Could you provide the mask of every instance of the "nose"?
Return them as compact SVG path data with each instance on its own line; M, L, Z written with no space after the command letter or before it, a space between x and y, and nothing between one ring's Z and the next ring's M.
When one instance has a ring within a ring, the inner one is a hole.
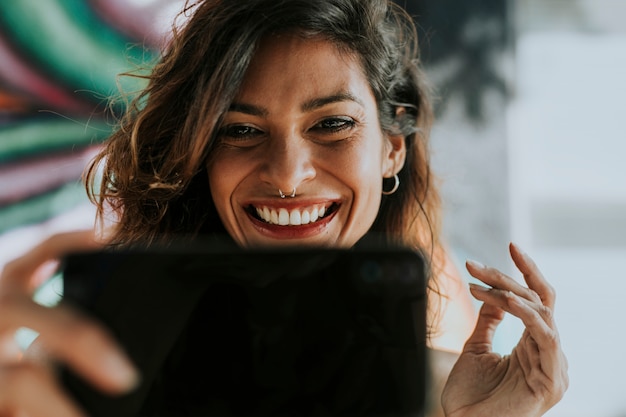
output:
M315 177L316 173L313 158L313 153L308 143L294 136L282 138L274 138L270 139L270 143L266 150L265 160L260 173L260 179L269 185L278 196L280 190L285 194L290 194L296 190L302 189L303 184Z

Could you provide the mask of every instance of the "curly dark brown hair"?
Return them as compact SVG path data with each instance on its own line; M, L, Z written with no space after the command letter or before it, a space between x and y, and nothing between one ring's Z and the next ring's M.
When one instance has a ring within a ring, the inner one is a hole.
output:
M183 13L191 15L181 29L174 28L170 43L148 78L148 86L132 103L117 129L87 170L87 186L90 197L97 205L100 219L113 212L116 224L110 236L112 245L126 245L138 242L164 242L173 237L222 235L226 233L212 202L205 168L214 148L222 117L231 104L261 39L279 33L293 33L303 37L322 38L354 54L359 58L377 102L381 127L384 132L404 135L407 148L407 159L399 175L401 186L394 194L383 197L379 213L370 231L383 236L389 242L398 243L433 253L438 246L440 201L429 163L428 138L432 115L428 94L420 67L416 31L412 20L403 9L386 0L207 0L187 5Z

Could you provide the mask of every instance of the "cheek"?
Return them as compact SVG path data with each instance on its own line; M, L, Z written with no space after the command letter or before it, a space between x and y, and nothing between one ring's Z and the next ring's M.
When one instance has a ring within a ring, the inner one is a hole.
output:
M352 176L360 183L360 188L370 191L377 189L381 186L384 169L384 162L383 157L384 147L378 138L375 135L373 140L366 141L368 146L362 146L357 148L351 157L349 163L345 165L350 167Z
M211 196L220 216L224 220L224 212L229 205L232 192L235 188L237 181L237 172L231 168L233 167L226 159L221 157L214 162L208 165L207 170L209 184L211 192Z
M334 165L343 169L344 181L354 192L353 220L359 229L368 229L374 221L378 213L381 198L382 182L384 165L383 156L383 141L378 135L372 135L369 139L362 142L351 151L344 159L343 163L334 160Z

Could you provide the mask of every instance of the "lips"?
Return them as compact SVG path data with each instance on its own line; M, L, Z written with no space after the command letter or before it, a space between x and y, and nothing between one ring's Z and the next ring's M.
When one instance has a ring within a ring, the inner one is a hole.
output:
M338 204L332 203L327 205L322 204L299 208L289 208L283 207L279 208L264 206L251 206L250 211L256 218L268 224L283 226L298 226L312 224L320 221L334 212Z

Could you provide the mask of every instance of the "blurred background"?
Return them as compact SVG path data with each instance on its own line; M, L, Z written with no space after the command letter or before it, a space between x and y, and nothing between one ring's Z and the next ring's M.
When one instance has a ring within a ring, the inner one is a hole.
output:
M417 19L424 62L436 92L437 121L432 134L433 165L443 185L446 238L460 267L468 257L514 273L506 251L509 240L515 241L534 257L558 292L557 319L570 365L571 386L564 400L547 414L552 417L626 417L626 397L621 379L626 373L626 359L622 353L626 337L621 312L626 286L626 134L623 126L626 90L626 0L397 0ZM177 0L0 0L0 266L55 231L93 226L93 213L79 179L85 164L114 127L115 119L124 109L123 101L112 100L120 86L129 93L142 87L141 81L117 78L118 73L149 67L184 2ZM496 350L507 353L520 335L520 323L508 318L497 335Z

